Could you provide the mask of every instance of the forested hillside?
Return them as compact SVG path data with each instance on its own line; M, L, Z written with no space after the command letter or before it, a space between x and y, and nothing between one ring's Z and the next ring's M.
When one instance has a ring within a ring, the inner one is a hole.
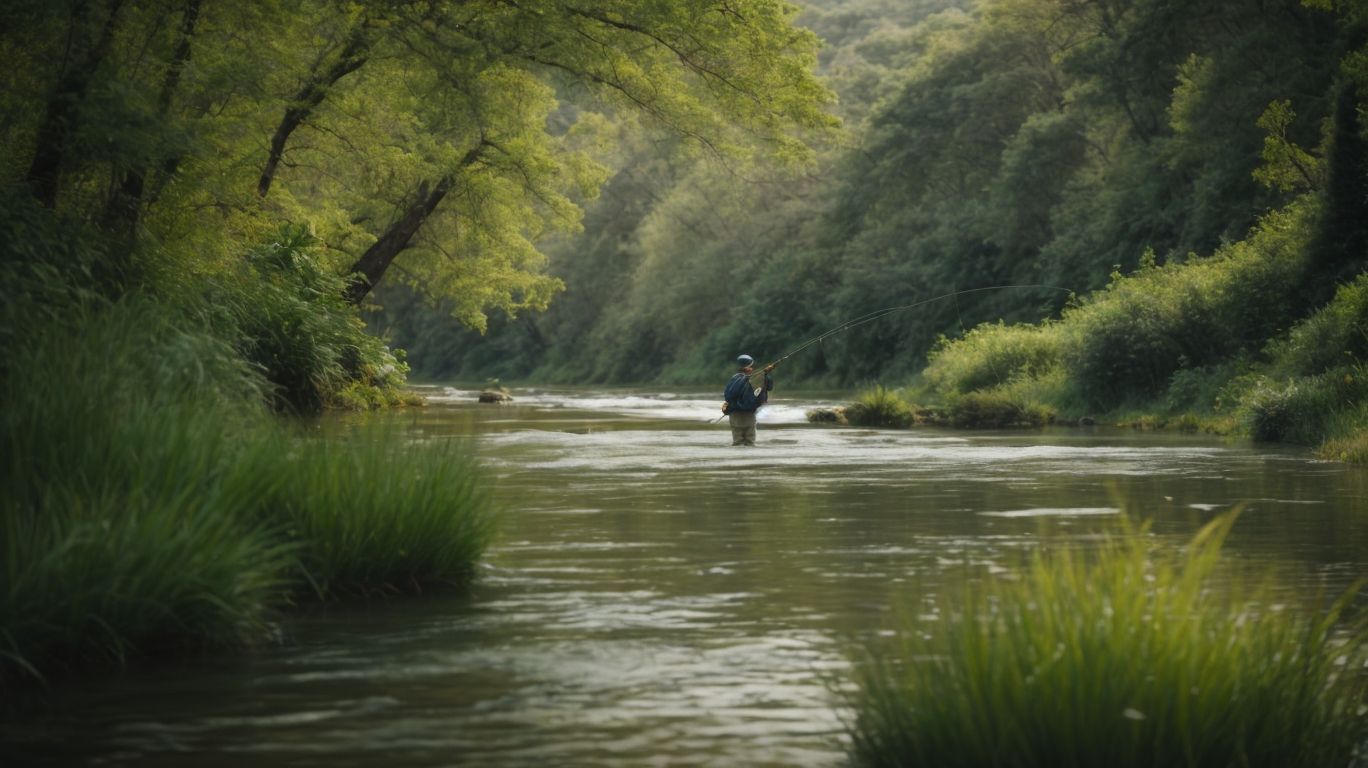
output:
M867 325L795 357L784 373L814 383L902 382L921 371L940 335L957 336L981 322L1023 322L1058 316L1072 292L1081 297L1146 264L1161 267L1199 260L1245 237L1260 218L1304 196L1326 204L1328 213L1305 220L1301 251L1313 262L1285 285L1287 309L1268 327L1217 330L1269 339L1329 300L1337 283L1356 274L1363 261L1364 173L1360 90L1364 37L1362 3L1237 0L983 0L973 3L809 2L799 21L825 40L818 71L837 93L847 135L799 173L767 163L672 152L666 142L640 138L618 142L602 197L588 207L582 228L549 246L550 272L565 284L546 312L493 313L486 335L466 331L397 290L379 295L385 310L373 326L389 330L422 376L574 382L712 382L740 350L768 359L849 318L963 289L997 285L1038 286L970 293Z

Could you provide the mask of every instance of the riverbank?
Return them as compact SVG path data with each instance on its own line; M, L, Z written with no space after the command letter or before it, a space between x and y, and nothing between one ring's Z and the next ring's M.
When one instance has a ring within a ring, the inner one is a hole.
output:
M482 476L468 448L451 441L416 443L388 429L355 429L343 439L323 439L271 412L270 382L227 341L197 325L193 317L152 298L129 298L113 304L68 308L68 316L12 347L1 386L5 407L0 422L6 460L0 464L0 484L8 490L0 504L0 685L22 684L152 653L243 647L271 641L275 620L300 602L418 590L465 582L492 535L493 512Z
M853 423L923 422L976 428L1090 421L1138 427L1244 435L1260 442L1284 442L1312 446L1326 459L1368 463L1368 293L1368 274L1343 284L1321 303L1292 289L1317 267L1311 249L1323 214L1316 199L1309 197L1267 216L1246 239L1224 247L1211 256L1157 266L1152 260L1130 275L1115 274L1108 288L1078 299L1057 318L1032 325L985 324L936 346L917 382L897 393L877 389L860 395L848 415Z

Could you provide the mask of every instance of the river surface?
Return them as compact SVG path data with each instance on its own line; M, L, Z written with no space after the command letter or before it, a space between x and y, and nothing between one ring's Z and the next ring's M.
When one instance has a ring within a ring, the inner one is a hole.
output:
M860 649L884 642L902 616L915 616L938 590L1006 567L1035 547L1088 547L1122 516L1150 522L1157 541L1178 546L1211 517L1238 505L1244 509L1227 548L1236 563L1278 572L1277 585L1291 601L1336 593L1368 570L1368 474L1291 448L1265 448L1200 436L1089 429L1008 432L890 431L807 425L803 415L814 399L781 396L761 414L758 447L732 449L726 424L708 424L719 406L715 395L516 391L513 405L477 405L473 392L430 387L428 407L366 417L394 422L417 440L472 439L497 485L502 531L468 591L312 609L285 622L283 645L225 658L146 663L100 679L62 683L0 727L3 765L278 766L841 765L844 759L849 671Z

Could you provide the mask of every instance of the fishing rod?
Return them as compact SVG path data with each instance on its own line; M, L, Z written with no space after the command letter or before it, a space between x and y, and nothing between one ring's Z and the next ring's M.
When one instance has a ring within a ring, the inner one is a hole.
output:
M844 322L802 343L765 366L761 370L747 375L748 384L756 376L773 369L786 360L833 335L876 321L890 315L924 306L935 302L968 294L995 290L1016 289L1048 289L1074 294L1073 290L1057 286L1042 284L1012 284L965 289L951 292L908 304L882 308ZM718 417L709 423L720 421L722 417Z

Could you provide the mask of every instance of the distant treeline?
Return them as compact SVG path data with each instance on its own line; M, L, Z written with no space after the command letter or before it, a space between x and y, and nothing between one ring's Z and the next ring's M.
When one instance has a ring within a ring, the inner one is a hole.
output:
M1365 3L1322 0L983 0L977 3L810 2L799 21L825 39L819 70L837 93L849 134L802 173L707 157L681 158L644 139L624 143L600 199L588 207L581 232L549 246L551 272L566 285L544 313L495 314L482 337L400 289L378 295L386 311L372 322L407 349L416 373L427 378L499 378L559 382L711 382L739 351L767 360L850 317L964 288L1027 283L1054 287L981 292L898 314L830 340L790 361L787 376L825 385L909 379L922 370L940 335L955 337L983 322L1023 322L1059 316L1073 291L1081 296L1139 268L1197 261L1245 237L1262 216L1306 196L1325 206L1299 245L1309 265L1281 288L1287 306L1276 327L1214 331L1275 335L1329 300L1365 263L1365 137L1362 125Z

